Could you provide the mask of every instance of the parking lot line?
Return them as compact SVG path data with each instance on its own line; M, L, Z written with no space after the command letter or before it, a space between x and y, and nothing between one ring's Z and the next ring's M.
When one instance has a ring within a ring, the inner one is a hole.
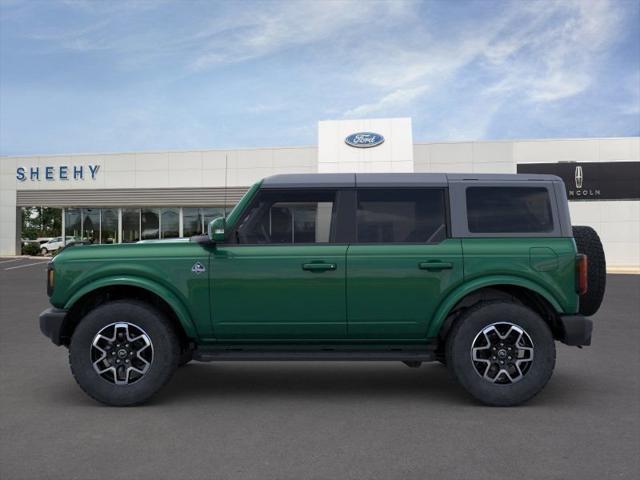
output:
M39 265L43 265L43 262L41 261L39 262L22 265L15 266L3 269L6 271L6 270L10 270L28 267L31 266Z
M8 263L13 262L15 262L21 259L17 258L15 259L0 261L0 264Z

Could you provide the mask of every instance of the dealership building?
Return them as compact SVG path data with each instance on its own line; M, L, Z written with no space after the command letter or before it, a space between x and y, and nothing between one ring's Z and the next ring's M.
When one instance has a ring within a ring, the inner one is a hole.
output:
M95 243L122 243L148 239L186 237L205 231L208 222L235 204L251 184L267 176L284 173L367 172L548 173L560 175L566 184L573 224L594 226L604 243L608 265L612 271L640 270L640 137L489 141L434 142L414 143L410 118L321 121L318 125L318 144L313 146L239 149L0 157L0 256L21 254L21 208L36 206L61 208L62 228L67 236L88 239Z

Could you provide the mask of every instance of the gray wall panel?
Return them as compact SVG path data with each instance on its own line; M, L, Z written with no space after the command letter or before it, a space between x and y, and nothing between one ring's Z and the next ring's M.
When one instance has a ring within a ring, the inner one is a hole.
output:
M40 190L17 190L17 206L35 206L44 205L54 207L70 207L93 206L97 207L140 206L201 206L216 205L223 206L226 198L227 205L235 205L250 187L229 187L225 193L225 188L219 187L217 188L181 188L163 189L159 188L139 189L98 189Z

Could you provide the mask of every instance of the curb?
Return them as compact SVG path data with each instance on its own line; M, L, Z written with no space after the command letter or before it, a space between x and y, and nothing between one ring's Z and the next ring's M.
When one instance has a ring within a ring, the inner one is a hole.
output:
M609 267L611 268L607 268L607 273L612 274L640 274L640 268L636 267Z

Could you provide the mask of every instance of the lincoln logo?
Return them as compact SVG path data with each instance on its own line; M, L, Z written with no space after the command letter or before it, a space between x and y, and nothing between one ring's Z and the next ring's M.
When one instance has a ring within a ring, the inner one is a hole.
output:
M345 138L345 143L353 147L360 148L369 148L377 146L384 142L384 137L379 134L371 132L358 132L360 133L355 133Z
M581 166L577 166L575 170L575 184L577 189L578 189L582 188L583 182L583 170Z
M575 189L568 189L568 199L589 198L600 197L601 193L600 189L593 189L583 188L584 182L583 166L576 166L574 171Z

